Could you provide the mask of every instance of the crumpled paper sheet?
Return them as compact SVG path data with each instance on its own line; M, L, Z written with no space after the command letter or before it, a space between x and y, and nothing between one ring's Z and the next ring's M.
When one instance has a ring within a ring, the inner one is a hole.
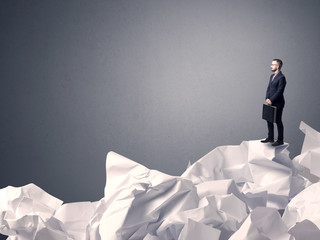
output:
M232 240L266 240L270 239L277 240L320 240L320 231L318 227L311 221L306 219L300 222L294 223L291 228L286 225L286 219L281 219L279 212L272 208L258 207L252 211L248 217L241 226L239 230L234 233L229 239Z
M305 134L305 137L301 152L301 154L297 156L293 159L293 162L297 168L303 171L304 170L300 167L304 167L309 170L310 170L310 173L318 177L318 181L319 180L320 174L320 133L313 129L305 123L301 121L299 129Z
M188 218L188 222L187 222L182 230L178 240L196 240L194 239L201 240L207 240L209 235L211 237L209 238L213 240L217 239L218 240L220 236L220 231L216 229L192 220Z
M298 223L288 231L293 237L294 235L295 240L319 240L320 238L320 231L318 227L312 222L308 220L303 220L303 221Z
M41 240L46 239L68 240L75 239L86 239L86 231L89 222L92 218L100 202L93 203L89 202L70 203L62 205L62 201L50 195L34 184L28 184L28 185L16 188L9 186L0 190L0 233L9 236L8 239L30 240L31 239Z
M218 147L196 162L184 172L181 176L190 179L196 185L203 182L222 179L233 179L243 194L248 198L256 198L260 195L262 196L266 194L267 202L267 207L274 207L280 209L284 209L288 202L290 197L304 189L306 183L304 179L298 175L291 162L287 148L288 144L275 148L268 144L261 145L260 141L244 141L238 146L226 146ZM257 207L255 199L252 203L246 202L252 208Z
M279 213L275 208L258 207L253 210L237 232L234 233L230 239L231 240L266 240L271 239L284 240L288 240L292 239L290 234L288 233L288 229L284 222L283 222Z
M297 222L302 222L303 220L307 220L311 221L320 229L320 182L313 184L294 197L287 206L283 215L283 219L289 228L293 227Z
M46 223L49 223L56 210L62 205L62 201L48 194L38 187L33 184L30 184L23 187L16 188L9 186L6 188L0 190L0 232L5 235L12 236L18 235L20 239L32 239L37 235L44 231L48 231Z
M290 215L292 208L288 209L298 196L303 196L301 191L311 184L308 180L301 176L290 159L286 144L275 149L268 144L262 144L258 141L245 141L237 146L223 146L215 149L189 167L180 177L168 175L155 170L151 170L133 161L113 152L108 153L106 163L107 179L104 198L97 202L85 202L64 204L60 201L32 184L19 188L8 187L0 190L0 233L11 236L8 239L44 239L48 240L73 239L114 240L112 239L163 240L175 239L179 240L198 239L222 240L227 239L302 239L303 235L297 233L301 226L306 226L313 231L309 239L318 235L317 219L309 217L297 218L297 215ZM278 213L278 209L286 208L283 221ZM320 186L312 184L313 192L320 192ZM296 223L303 219L308 219L301 223ZM292 204L292 207L301 208Z

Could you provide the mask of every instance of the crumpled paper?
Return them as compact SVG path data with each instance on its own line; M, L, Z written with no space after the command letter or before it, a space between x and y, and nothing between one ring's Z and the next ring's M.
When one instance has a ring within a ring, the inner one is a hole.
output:
M192 220L188 218L188 222L187 222L182 230L178 240L196 240L194 239L201 240L207 240L210 235L210 240L219 240L220 235L220 231L216 229Z
M318 227L312 222L308 220L303 220L303 221L298 223L293 227L289 230L289 232L295 239L296 240L319 240L320 238L320 231Z
M311 174L317 176L319 181L320 173L320 133L313 129L305 123L301 121L299 129L305 134L305 137L301 152L301 154L297 156L293 159L293 163L295 164L296 168L301 170L301 171L305 170L301 167L303 167L309 170Z
M154 235L162 235L167 239L177 239L183 226L176 226L172 228L164 226L162 231L156 233L162 222L169 216L184 211L197 208L199 199L197 195L195 186L189 180L179 177L174 177L154 170L150 170L143 166L111 151L107 157L107 182L105 190L105 199L108 206L101 219L99 231L102 239L143 239L147 233ZM111 230L109 226L113 226Z
M288 202L290 197L301 191L308 184L302 177L298 175L291 162L287 148L288 144L275 148L268 144L263 145L258 141L245 141L237 146L226 146L218 147L196 162L184 172L181 176L190 179L196 185L203 182L222 179L233 179L243 194L248 198L256 198L260 195L262 199L255 199L252 203L246 202L252 210L256 206L257 201L262 201L266 198L268 207L274 207L278 209L284 209Z
M233 234L230 240L266 240L271 239L286 240L290 240L291 235L288 233L288 229L284 222L283 222L279 213L275 208L258 207L252 211L249 216L244 222L241 226L239 230Z
M85 202L62 204L62 201L51 196L32 184L20 188L8 187L0 190L0 233L8 235L8 239L44 239L48 240L73 239L111 240L115 239L160 240L183 240L196 239L200 240L249 239L317 239L319 232L318 210L314 207L319 205L320 184L313 184L299 174L301 167L311 167L316 166L314 154L306 158L306 152L316 151L320 145L317 137L318 133L302 122L306 137L302 154L296 157L294 165L289 157L288 144L275 148L268 144L263 144L258 141L244 141L239 145L218 147L193 164L180 176L171 176L155 170L151 170L131 160L113 152L108 153L106 163L107 179L104 198L96 202ZM283 220L277 212L285 208ZM299 231L304 227L310 231ZM312 213L311 208L317 210ZM307 165L308 161L314 164Z
M291 200L287 206L283 215L283 219L289 228L293 227L296 223L301 222L304 220L308 220L313 222L320 229L320 182L313 184L301 192Z
M33 184L29 184L25 186L17 188L9 186L0 190L0 233L9 236L18 236L18 239L33 239L44 231L48 231L46 223L49 223L56 210L62 205L62 201L48 194L40 188Z

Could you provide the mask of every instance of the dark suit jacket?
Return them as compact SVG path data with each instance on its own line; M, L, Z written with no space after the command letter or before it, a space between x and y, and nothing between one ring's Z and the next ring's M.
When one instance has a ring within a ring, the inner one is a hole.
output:
M272 81L274 74L271 75L270 78L269 84L266 93L266 99L268 99L268 97L271 101L273 106L280 107L284 107L285 103L284 97L283 94L285 89L286 83L286 79L282 72L280 71L276 76L274 80Z

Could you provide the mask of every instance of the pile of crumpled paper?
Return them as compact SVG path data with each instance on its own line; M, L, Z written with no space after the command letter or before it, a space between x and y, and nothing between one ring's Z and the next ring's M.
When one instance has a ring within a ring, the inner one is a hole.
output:
M320 182L312 183L300 174L307 169L314 177L320 177L320 133L301 122L300 129L306 134L301 154L291 160L287 149L288 143L276 148L268 144L261 144L259 140L243 142L236 146L222 146L216 148L190 166L181 176L171 176L155 170L151 170L133 161L113 152L108 153L106 163L107 178L104 198L96 202L81 202L65 204L33 184L17 188L9 186L0 190L0 233L8 236L9 240L20 239L58 240L62 239L147 240L219 240L257 240L270 239L293 240L320 239Z

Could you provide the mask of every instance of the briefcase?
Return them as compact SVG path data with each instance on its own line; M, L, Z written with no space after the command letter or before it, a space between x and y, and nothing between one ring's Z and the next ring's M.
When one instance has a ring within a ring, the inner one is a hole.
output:
M263 104L262 119L263 119L269 122L273 122L272 123L276 122L276 114L277 108L274 106L269 105L265 104Z

